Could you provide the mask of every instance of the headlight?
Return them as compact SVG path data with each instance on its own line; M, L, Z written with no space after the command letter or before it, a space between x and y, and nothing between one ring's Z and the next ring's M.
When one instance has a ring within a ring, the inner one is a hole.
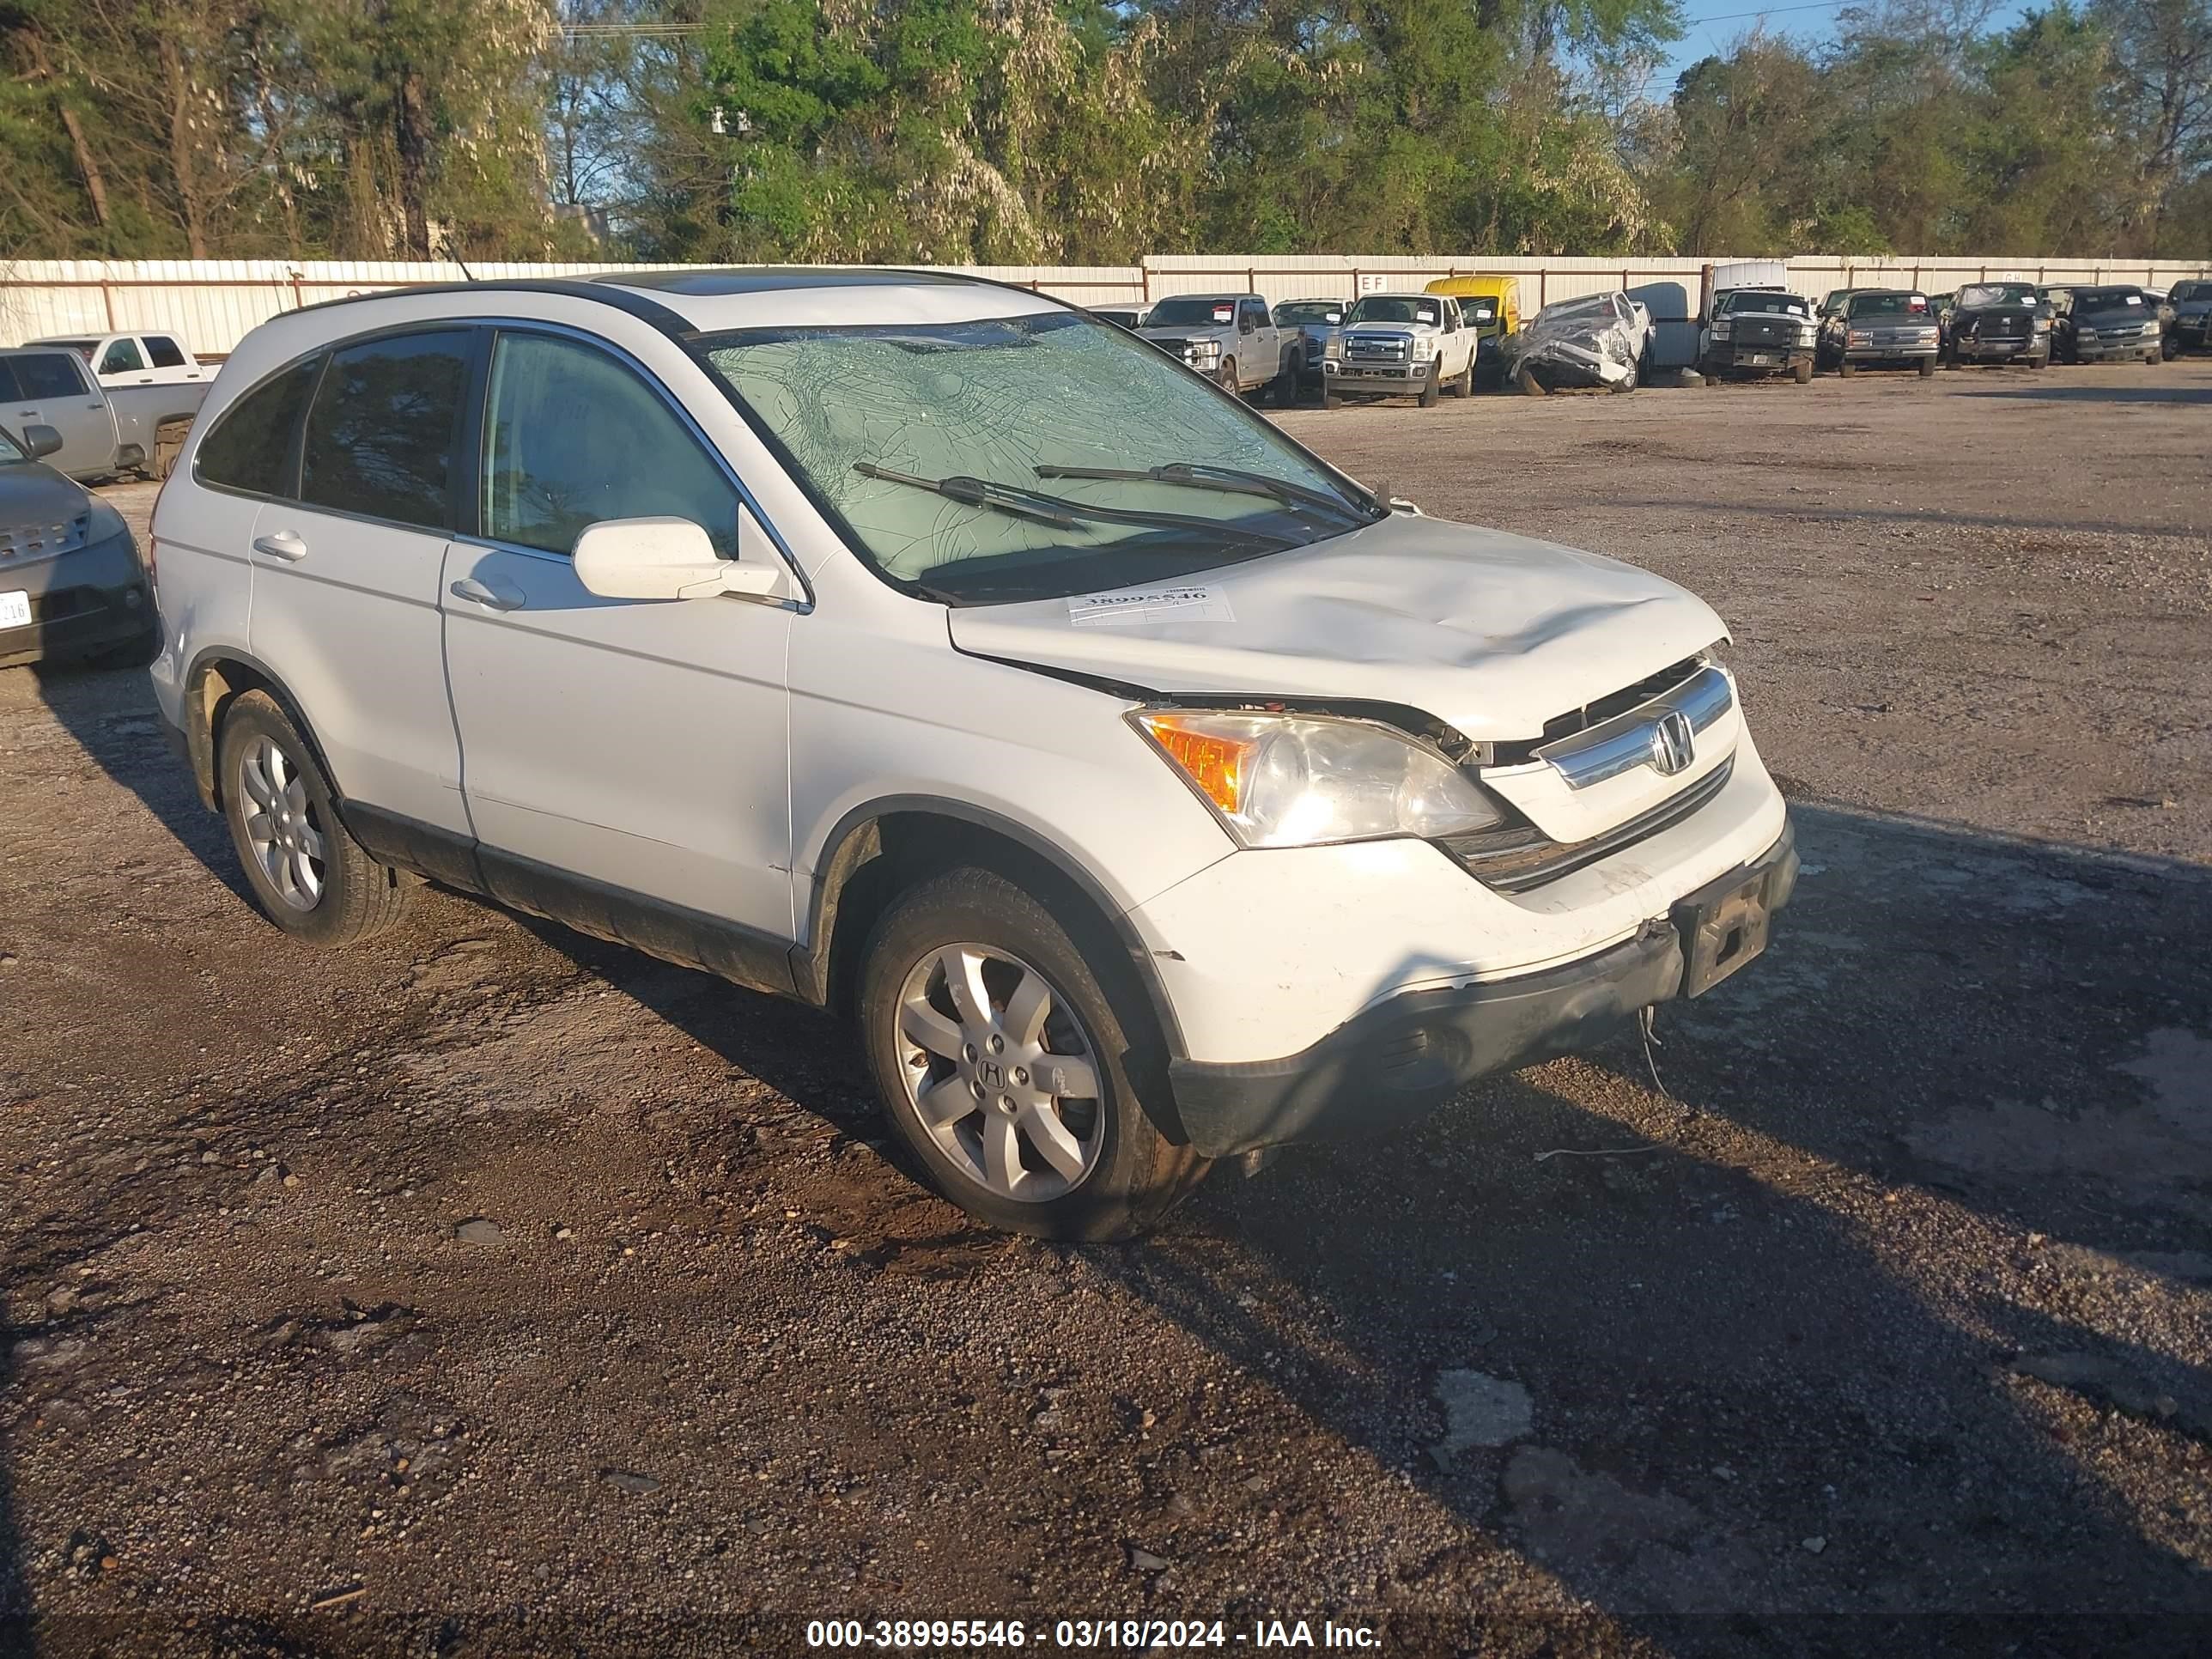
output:
M1940 330L1933 325L1920 329L1918 337L1923 343L1936 342L1940 337Z
M1197 363L1218 363L1222 355L1222 347L1218 341L1208 339L1192 342L1189 349L1192 361Z
M1726 341L1731 338L1732 323L1726 321L1716 321L1711 327L1711 337L1717 341Z
M2033 331L2036 333L2047 333L2051 327L2051 319L2039 317L2033 319Z
M1323 354L1326 360L1340 361L1343 355L1343 342L1340 337L1332 337L1325 343Z
M117 535L126 533L128 526L119 513L107 501L95 498L91 504L87 540L88 544L95 544L107 540Z
M1871 343L1871 335L1866 332L1854 331L1849 335L1849 343L1856 347Z
M2094 340L2098 337L2097 331L2094 328L2083 327L2077 327L2076 333L2078 339Z
M1502 822L1480 789L1443 758L1383 726L1332 717L1194 710L1135 712L1129 719L1215 811L1241 845L1252 848L1316 845L1389 836L1436 837L1477 830Z

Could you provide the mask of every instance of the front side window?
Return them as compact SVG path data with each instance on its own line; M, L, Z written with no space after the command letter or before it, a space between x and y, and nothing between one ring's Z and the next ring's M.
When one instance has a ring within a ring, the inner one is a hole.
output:
M1388 514L1271 426L1133 337L1066 312L960 323L748 330L708 339L702 356L862 557L884 575L957 604L1061 597L1188 574L1334 536Z
M724 557L734 557L739 499L737 490L665 400L640 377L603 351L555 337L516 333L500 336L493 356L483 462L482 529L488 538L567 556L585 527L605 520L653 516L678 516L702 526Z
M195 473L203 483L257 495L289 497L295 483L289 471L294 438L323 361L319 356L291 365L238 400L200 442Z
M185 358L180 348L168 337L149 336L143 339L148 356L154 367L162 368L184 367Z
M21 399L27 401L73 398L84 395L88 389L75 359L60 353L38 353L13 359Z
M332 355L309 413L303 446L301 500L310 505L430 528L444 528L449 522L456 420L469 379L471 337L465 329L378 338L341 348Z
M11 435L3 428L0 428L0 465L10 465L26 462L28 459L27 452L17 445Z
M101 357L98 372L102 374L143 371L147 367L136 340L126 337L112 340Z

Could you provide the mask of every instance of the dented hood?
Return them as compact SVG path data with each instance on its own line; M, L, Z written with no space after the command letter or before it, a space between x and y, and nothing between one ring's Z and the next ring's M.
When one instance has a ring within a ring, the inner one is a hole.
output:
M953 609L949 614L953 644L971 653L1093 676L1164 695L1346 699L1404 704L1447 721L1473 739L1507 740L1540 736L1547 720L1616 690L1717 641L1725 629L1708 605L1669 581L1611 559L1495 531L1402 514L1315 545L1176 580L1066 599Z

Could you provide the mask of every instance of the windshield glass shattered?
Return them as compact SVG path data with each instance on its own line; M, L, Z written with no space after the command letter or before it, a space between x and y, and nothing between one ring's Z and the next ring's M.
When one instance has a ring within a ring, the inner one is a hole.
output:
M1956 303L1960 309L1976 309L2005 305L2033 303L2037 292L2032 284L2018 283L1968 285L1959 290Z
M1257 416L1134 337L1073 313L1050 313L979 322L748 330L707 339L702 354L860 554L886 576L959 603L1066 596L1180 575L1335 535L1388 514ZM1222 488L1218 476L1194 484L1185 468L1253 475L1287 489ZM1125 478L1079 476L1085 471L1146 471L1156 467L1168 477Z

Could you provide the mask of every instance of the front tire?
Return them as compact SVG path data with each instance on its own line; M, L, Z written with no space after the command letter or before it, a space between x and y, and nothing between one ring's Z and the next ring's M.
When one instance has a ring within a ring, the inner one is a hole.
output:
M1242 398L1234 358L1224 360L1218 373L1217 383L1224 392L1233 398Z
M990 1226L1038 1237L1087 1243L1129 1238L1152 1229L1196 1183L1208 1165L1192 1148L1169 1140L1144 1101L1151 1094L1166 1109L1164 1058L1146 1036L1139 990L1103 945L1096 958L1118 988L1111 994L1062 922L1030 892L995 871L962 866L923 881L894 901L873 929L861 968L860 1012L867 1056L887 1115L902 1144L940 1194Z
M1838 362L1838 373L1839 378L1845 379L1852 378L1856 372L1856 367L1847 357Z
M219 736L218 761L225 820L258 908L279 928L309 943L333 946L354 944L386 930L401 920L414 879L372 859L350 836L335 809L333 791L310 746L278 702L257 690L240 695L224 715Z
M1932 378L1936 371L1936 361L1932 357L1922 357L1917 363L1917 373L1922 379Z
M1441 399L1441 358L1431 361L1425 380L1417 397L1418 405L1424 409L1435 408Z
M1814 362L1809 358L1804 358L1798 361L1792 368L1792 377L1796 383L1801 385L1809 384L1814 377Z

